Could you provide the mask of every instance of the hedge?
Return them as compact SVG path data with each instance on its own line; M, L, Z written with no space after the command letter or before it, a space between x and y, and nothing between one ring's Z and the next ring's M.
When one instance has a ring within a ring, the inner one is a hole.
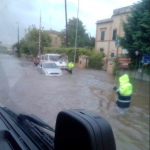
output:
M89 57L89 68L101 69L102 65L102 59L104 56L105 55L101 52L97 52L96 50L92 50L85 48L77 48L76 55L76 62L78 62L79 56L84 55L90 56ZM60 53L58 54L65 53L67 56L68 54L68 57L69 61L73 61L74 59L74 53L75 49L73 48L58 48L48 47L44 47L44 54L47 53Z

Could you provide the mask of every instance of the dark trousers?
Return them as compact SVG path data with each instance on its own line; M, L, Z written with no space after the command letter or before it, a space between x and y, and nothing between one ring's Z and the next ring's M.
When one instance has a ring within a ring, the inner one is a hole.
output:
M72 70L68 69L66 70L71 74L72 74Z

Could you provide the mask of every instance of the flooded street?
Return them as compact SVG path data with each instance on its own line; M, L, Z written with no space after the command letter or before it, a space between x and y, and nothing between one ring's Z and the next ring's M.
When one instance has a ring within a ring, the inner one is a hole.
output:
M63 71L63 75L59 77L47 77L39 73L33 63L26 61L17 59L13 56L6 55L0 54L0 104L15 110L26 113L36 115L55 128L55 123L57 115L61 110L70 109L85 109L95 113L103 117L111 124L115 137L117 148L117 150L149 150L149 82L145 81L136 80L132 79L131 82L133 85L133 95L132 99L131 106L126 112L125 114L121 115L117 112L116 102L117 96L113 90L113 85L117 83L117 78L107 74L105 71L91 70L88 69L84 70L75 68L72 75L67 73L66 71Z

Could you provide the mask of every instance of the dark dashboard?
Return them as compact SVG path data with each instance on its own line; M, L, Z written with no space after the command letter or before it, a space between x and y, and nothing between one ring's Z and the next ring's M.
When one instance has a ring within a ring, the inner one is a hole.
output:
M20 128L8 115L8 114L1 109L0 110L0 150L39 150L35 145Z

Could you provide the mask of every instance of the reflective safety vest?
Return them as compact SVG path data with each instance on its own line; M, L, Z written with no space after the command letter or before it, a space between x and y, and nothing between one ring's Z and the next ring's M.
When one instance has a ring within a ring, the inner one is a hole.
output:
M121 95L131 95L132 93L132 85L129 81L129 78L127 74L124 75L119 78L120 86L119 88Z
M68 67L69 69L74 67L74 65L71 61L68 65Z
M127 74L123 75L123 76L119 78L120 86L119 88L115 87L114 88L114 89L118 95L118 98L117 103L118 107L124 108L128 108L130 106L130 102L132 93L132 85L129 81L129 78Z

